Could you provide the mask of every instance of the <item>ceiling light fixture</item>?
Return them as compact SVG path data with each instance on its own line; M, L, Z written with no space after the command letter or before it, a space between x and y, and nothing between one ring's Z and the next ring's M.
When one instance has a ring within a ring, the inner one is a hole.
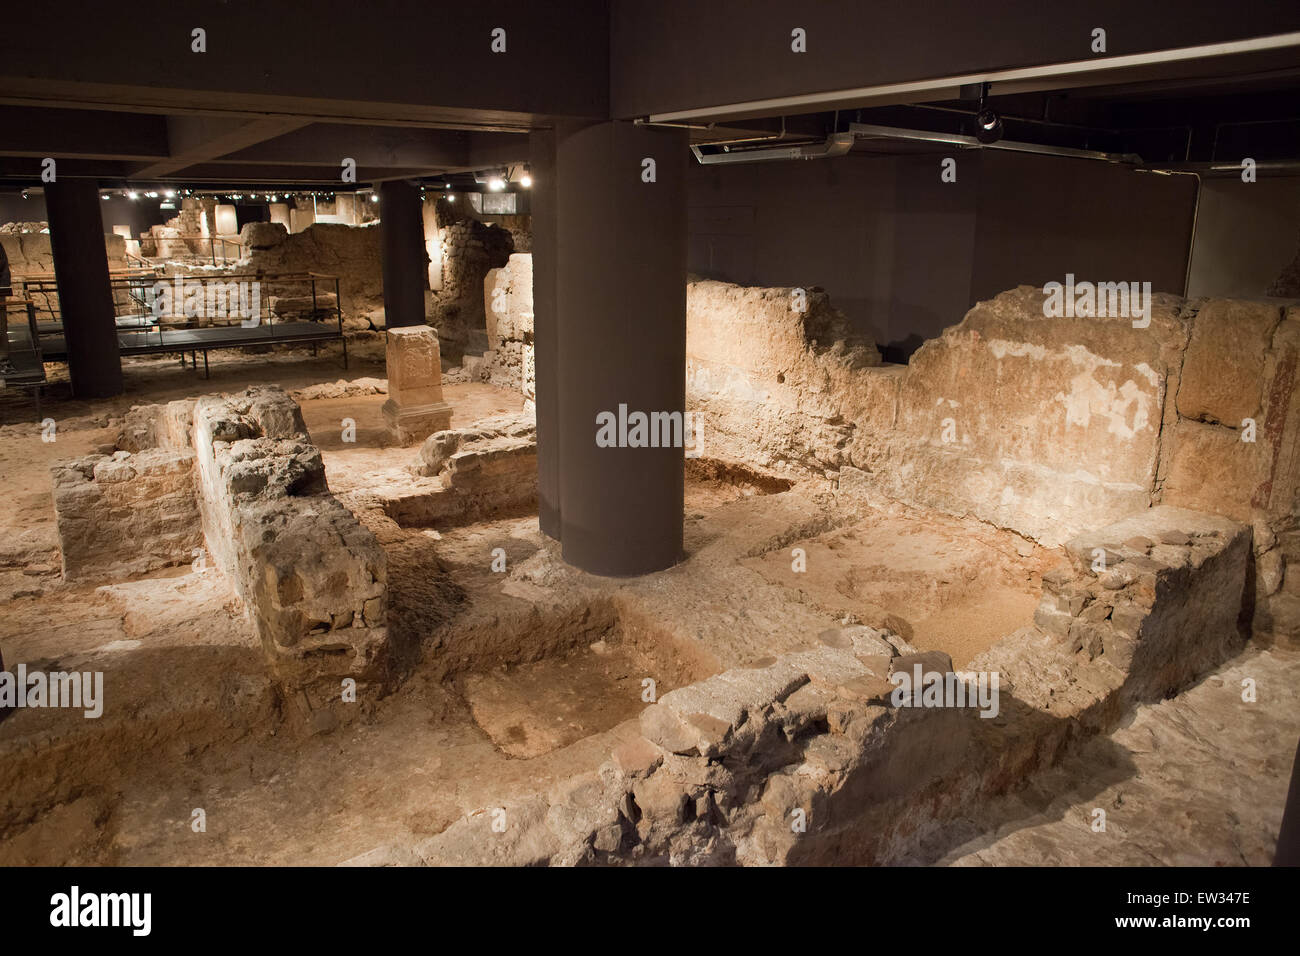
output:
M987 100L989 85L986 81L981 87L979 102L979 110L976 116L975 138L982 144L992 144L1002 138L1003 132L1002 120L995 111L988 107Z

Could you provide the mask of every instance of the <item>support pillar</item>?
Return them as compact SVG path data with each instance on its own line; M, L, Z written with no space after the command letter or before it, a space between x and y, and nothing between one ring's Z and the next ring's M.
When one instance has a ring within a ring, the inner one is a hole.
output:
M684 452L686 265L687 261L686 188L687 139L685 130L641 127L625 121L556 129L554 171L534 167L534 183L542 176L554 177L553 233L547 221L548 188L534 193L534 292L540 469L554 466L558 480L559 536L565 561L591 573L621 576L643 574L669 567L682 557ZM649 447L649 429L615 428L616 446L603 448L597 439L601 415L632 422L636 413L682 423L669 447ZM551 453L544 423L554 421ZM555 282L553 312L547 317L551 282ZM653 182L650 177L646 160L653 160Z
M428 287L426 268L427 260L424 241L422 203L418 187L403 181L391 181L380 184L381 250L385 323L387 328L425 325L425 292Z
M73 394L79 398L102 398L121 394L124 390L115 319L115 309L110 282L98 185L94 180L65 180L46 185L45 197L53 258Z
M544 534L558 540L561 536L560 503L559 396L559 324L556 295L558 264L556 205L557 199L556 158L557 132L553 129L531 131L529 143L530 157L532 227L535 391L537 439L539 525Z

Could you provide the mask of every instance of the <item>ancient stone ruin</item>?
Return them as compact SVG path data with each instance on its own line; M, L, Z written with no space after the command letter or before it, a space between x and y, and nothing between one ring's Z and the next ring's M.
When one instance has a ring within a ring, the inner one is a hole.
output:
M733 912L757 929L813 911L868 912L891 939L971 946L982 920L1008 942L1083 941L1085 928L1242 929L1288 898L1259 875L1300 859L1300 4L967 3L618 2L319 5L142 3L107 14L73 2L9 4L0 25L0 871L24 866L0 898L8 938L28 923L107 941L127 927L76 922L131 887L154 888L159 937L252 938L253 908L221 905L232 874L271 903L293 944L441 905L466 925L538 931L560 911L546 896L458 885L435 899L421 877L356 872L367 867L1038 867L1007 886L984 877L884 875L864 892L836 875L766 875L762 892L698 899L691 912L732 943ZM683 930L680 905L651 920L580 897L582 929ZM1259 867L1210 881L1099 868Z
M437 824L348 853L358 863L893 863L935 860L950 849L938 836L1135 712L1194 685L1252 644L1300 642L1298 400L1290 377L1300 356L1300 309L1243 302L1156 297L1147 329L1120 320L1045 318L1043 291L1021 286L980 304L905 365L887 365L820 290L761 289L697 279L687 287L687 408L704 423L700 456L687 461L685 559L662 573L621 581L577 571L536 531L539 502L531 256L519 254L485 278L488 343L474 383L443 388L436 336L426 326L388 330L386 382L288 393L271 386L131 408L112 445L51 466L62 580L116 593L173 568L226 596L225 631L210 648L243 690L205 698L177 689L165 706L62 731L88 749L107 732L145 741L167 733L208 748L271 711L282 734L330 737L342 724L388 734L414 694L433 695L446 734L478 736L494 756L449 778L473 783L463 797L440 797ZM307 423L303 409L366 401L380 429L356 451ZM49 730L28 710L5 724L5 759L36 768ZM55 807L71 790L10 790L4 826L33 826L32 806ZM86 652L111 675L140 668L148 645L133 638ZM470 387L512 402L504 414L462 410ZM394 465L383 472L348 464L369 442ZM133 772L129 762L95 770L94 787ZM178 673L182 688L212 677Z

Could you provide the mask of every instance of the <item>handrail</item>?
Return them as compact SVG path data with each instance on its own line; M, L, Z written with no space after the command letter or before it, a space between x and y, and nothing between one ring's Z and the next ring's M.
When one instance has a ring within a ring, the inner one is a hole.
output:
M110 282L116 306L130 305L130 312L116 314L119 319L131 314L149 319L147 325L158 330L160 338L165 328L230 325L252 317L239 315L238 307L225 306L226 314L217 316L189 315L185 314L185 300L172 296L170 311L165 315L153 316L154 301L148 291L158 283L170 286L178 280L184 285L196 282L205 287L250 281L271 286L299 286L296 290L278 290L276 295L259 296L258 323L266 326L273 338L276 321L299 321L304 314L313 322L332 314L342 335L341 281L339 276L303 271L282 273L261 271L194 276L181 274L164 275L152 270L112 276ZM23 291L41 296L46 304L39 311L49 315L51 321L62 325L61 309L57 304L57 278L52 276L23 284ZM309 293L312 301L310 308L293 309L288 312L272 311L272 299L305 298ZM318 289L318 282L334 284L332 303L328 297L330 293ZM205 290L204 302L210 301Z
M243 257L243 244L237 237L218 235L186 234L176 235L156 236L149 233L141 233L139 241L143 243L153 243L156 248L158 243L173 242L205 242L209 244L209 258L213 265L217 265L217 244L221 246L221 264L226 265L232 258L237 261ZM234 246L235 254L231 255L227 250L227 246ZM160 256L155 256L149 258L167 258Z

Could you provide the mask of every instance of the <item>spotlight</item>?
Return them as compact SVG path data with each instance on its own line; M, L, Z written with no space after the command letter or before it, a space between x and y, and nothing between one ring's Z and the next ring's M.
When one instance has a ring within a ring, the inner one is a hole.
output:
M138 199L138 193L130 190L127 194L127 199L134 200Z
M505 183L503 179L499 177L493 177L489 179L487 184L489 189L495 191L502 191L505 187Z
M1003 125L1001 119L996 112L986 107L979 111L976 117L976 128L975 135L977 140L984 144L990 144L999 140L1003 133Z
M101 200L105 200L106 201L110 198L108 194L101 194Z
M164 196L169 199L174 198L176 193L172 190L167 190L164 192Z
M454 202L455 200L455 195L453 194L449 194L448 193L447 198L449 202Z
M377 194L372 193L370 198L372 202L378 202L379 198Z
M520 180L520 185L525 188L530 188L532 184L532 180L530 174L524 174Z

